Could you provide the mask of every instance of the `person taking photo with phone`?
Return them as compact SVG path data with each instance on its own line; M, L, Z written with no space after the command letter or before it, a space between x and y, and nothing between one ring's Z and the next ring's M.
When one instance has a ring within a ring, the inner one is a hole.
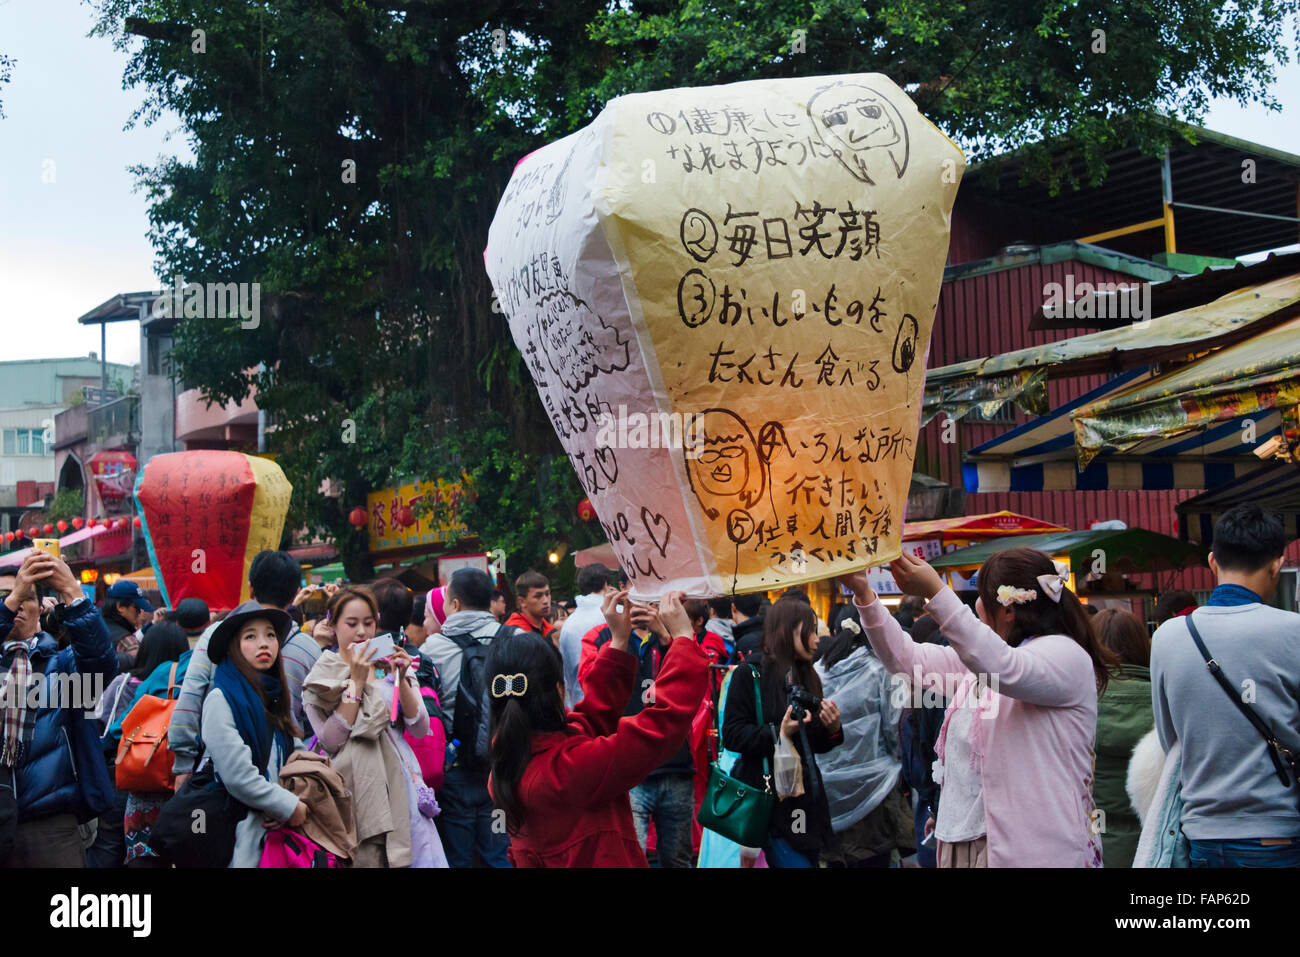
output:
M338 639L338 651L325 651L309 673L303 687L304 708L319 741L352 792L359 848L353 863L358 867L447 867L447 862L433 818L440 812L433 791L423 783L418 760L403 736L403 730L418 738L428 734L430 716L422 701L410 654L388 640L385 648L371 648L379 615L374 595L362 585L342 587L330 599L326 613Z
M99 731L89 701L61 700L63 691L84 688L86 675L100 692L116 672L117 658L100 611L84 596L75 576L61 559L36 551L25 558L17 573L14 588L0 605L0 799L11 806L0 810L0 821L9 821L9 827L0 825L0 862L9 867L84 867L85 855L78 827L113 807L113 791L99 747ZM36 593L39 586L54 592L59 602L53 613L70 636L69 646L60 650L55 637L40 630L41 603Z

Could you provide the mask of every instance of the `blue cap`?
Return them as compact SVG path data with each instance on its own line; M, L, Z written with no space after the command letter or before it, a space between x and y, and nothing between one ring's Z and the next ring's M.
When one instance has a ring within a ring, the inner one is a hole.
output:
M106 600L111 603L130 601L139 609L147 613L153 612L154 608L144 596L136 582L127 580L119 580L106 591Z

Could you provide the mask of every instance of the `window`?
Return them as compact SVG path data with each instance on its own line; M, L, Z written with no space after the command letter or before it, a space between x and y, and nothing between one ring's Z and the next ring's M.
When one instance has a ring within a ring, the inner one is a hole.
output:
M7 455L30 455L43 456L47 454L44 439L44 430L39 428L4 429L0 443L0 454Z

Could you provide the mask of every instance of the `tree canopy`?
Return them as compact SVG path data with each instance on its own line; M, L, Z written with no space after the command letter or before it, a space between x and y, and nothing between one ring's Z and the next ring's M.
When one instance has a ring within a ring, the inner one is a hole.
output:
M1158 150L1172 133L1155 113L1198 122L1214 95L1268 103L1275 62L1286 58L1284 27L1300 0L1070 2L787 0L652 0L458 3L447 0L274 0L244 5L197 0L99 0L99 31L132 52L124 81L144 94L136 119L151 123L166 109L178 114L196 155L135 170L151 201L151 235L161 276L196 282L258 282L262 311L256 326L235 316L184 318L175 341L178 376L216 401L241 400L252 390L275 423L271 447L296 489L291 520L335 539L353 576L368 574L364 538L345 519L372 489L411 479L469 476L478 494L461 516L487 547L504 547L518 568L536 564L561 537L580 548L595 536L575 515L581 494L497 307L481 263L488 225L515 162L527 152L590 121L612 96L643 90L767 77L879 70L907 89L923 112L978 159L1004 149L1064 137L1101 176L1105 152L1124 142ZM1035 172L1051 179L1062 166L1045 153Z

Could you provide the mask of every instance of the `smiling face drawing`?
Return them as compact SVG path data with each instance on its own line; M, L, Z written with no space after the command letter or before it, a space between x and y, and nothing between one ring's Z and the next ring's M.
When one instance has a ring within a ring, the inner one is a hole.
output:
M722 499L747 508L759 499L764 486L764 472L752 434L746 424L735 414L724 410L712 409L691 417L685 443L688 476L693 489L711 517L715 517Z
M897 109L879 93L864 85L837 83L818 91L810 100L807 109L819 136L835 153L842 165L860 181L872 183L867 166L869 150L882 150L892 161L897 177L901 179L908 162L908 136L906 126Z

